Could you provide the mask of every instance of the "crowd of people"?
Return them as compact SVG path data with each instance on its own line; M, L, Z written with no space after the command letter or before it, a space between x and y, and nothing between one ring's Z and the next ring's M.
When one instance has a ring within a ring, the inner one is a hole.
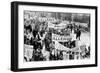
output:
M76 59L80 59L89 58L90 56L90 46L87 47L85 44L84 47L77 47L76 42L77 39L80 40L81 32L82 34L81 28L80 26L76 26L75 23L71 24L71 23L67 26L66 27L66 28L61 30L61 32L58 32L58 31L51 28L48 28L48 22L46 21L41 22L37 20L33 20L35 19L31 20L24 20L24 44L33 46L32 57L28 60L26 56L24 56L25 61L42 61L57 60L62 60L66 59L69 60ZM58 42L61 44L70 49L71 50L65 51L67 50L60 50L55 48L55 46L56 46L54 41L52 39L52 33L57 33L55 34L59 33L58 34L64 33L68 34L66 36L68 35L75 34L76 36L72 38L65 42ZM77 48L82 50L74 51L73 52L73 48ZM66 31L70 30L70 32L69 33ZM73 39L74 38L76 39Z

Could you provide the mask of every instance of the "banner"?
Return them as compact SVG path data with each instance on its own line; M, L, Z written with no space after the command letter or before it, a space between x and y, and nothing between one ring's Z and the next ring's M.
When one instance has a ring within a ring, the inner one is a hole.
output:
M27 59L27 61L30 61L28 60L32 58L33 50L33 46L29 45L24 45L24 55Z
M60 42L55 41L55 49L62 50L69 51L69 48L66 47L59 43Z
M55 41L62 42L66 42L71 39L71 36L66 36L62 35L52 34L52 40Z

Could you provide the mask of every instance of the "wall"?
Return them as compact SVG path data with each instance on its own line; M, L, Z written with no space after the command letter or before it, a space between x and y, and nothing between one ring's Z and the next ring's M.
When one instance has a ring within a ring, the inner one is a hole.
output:
M10 68L10 52L11 54L10 49L10 27L11 29L10 24L11 19L10 8L10 2L14 0L0 0L0 73L11 73ZM100 0L25 0L23 1L38 2L53 3L68 4L73 4L78 5L76 4L81 5L89 5L98 6L98 14L100 11L100 7L99 3L100 5ZM65 72L70 73L81 73L79 72L84 73L86 73L91 72L89 73L93 72L98 73L100 72L99 68L100 68L100 65L98 65L98 67L84 68L80 68L68 69L52 70L38 71L34 71L37 73L41 73L39 72L44 73L56 73L54 72L58 73L62 73L60 72L67 73ZM98 21L98 26L98 31L100 31L100 24L99 26L100 21ZM100 50L99 48L100 46L98 46L98 55L100 55ZM98 59L99 64L100 64L99 60L100 60L99 56ZM98 34L98 37L100 37L100 34ZM99 20L100 17L98 17L98 20ZM100 14L97 15L100 16ZM99 41L100 39L100 38L98 39ZM32 72L33 71L29 72L32 73Z

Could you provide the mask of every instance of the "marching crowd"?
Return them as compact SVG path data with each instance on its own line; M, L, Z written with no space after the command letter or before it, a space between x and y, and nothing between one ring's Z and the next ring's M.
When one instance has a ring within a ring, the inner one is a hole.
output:
M69 50L69 51L55 49L55 45L56 46L54 41L52 41L52 33L56 33L55 32L54 28L53 30L50 28L48 28L48 22L41 22L37 20L24 20L25 24L24 22L24 44L33 46L33 49L32 58L29 59L29 61L43 61L54 60L62 60L66 59L70 60L74 59L78 59L82 58L82 59L91 57L90 56L90 47L89 45L87 49L86 46L85 46L81 48L85 48L84 51L78 52L80 51L75 51L77 52ZM75 26L75 24L71 24L67 26L66 29L68 30L61 30L63 31L62 34L65 31L70 30L70 33L68 34L73 33L73 29L74 30L74 34L76 34L75 38L79 40L80 40L81 33L81 29L80 31L81 27L79 26ZM67 42L59 42L68 48L71 49L76 47L76 40L70 40L72 39L68 40ZM25 61L28 61L27 59L28 58L24 56ZM56 32L57 34L57 31Z

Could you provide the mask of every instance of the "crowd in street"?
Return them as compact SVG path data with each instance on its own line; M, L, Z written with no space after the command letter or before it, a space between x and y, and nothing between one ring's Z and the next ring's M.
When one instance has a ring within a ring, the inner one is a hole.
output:
M60 31L53 28L49 28L48 25L49 24L48 21L42 21L42 22L37 19L28 19L30 20L24 19L24 44L30 46L34 47L33 48L32 55L33 56L29 59L28 60L26 56L24 56L25 61L42 61L57 60L70 60L79 59L90 58L90 44L89 46L85 45L77 46L76 42L81 40L81 39L82 29L81 31L82 27L78 25L78 26L74 23L68 22L70 23L65 25L67 25L64 29L60 29ZM52 40L52 33L59 35L70 36L70 38L65 42L59 42L59 43L67 48L69 48L69 50L68 51L64 50L60 50L54 47L57 45L55 45L55 41ZM77 50L73 50L73 48L79 49ZM56 23L55 25L57 25ZM26 49L28 49L27 47Z

